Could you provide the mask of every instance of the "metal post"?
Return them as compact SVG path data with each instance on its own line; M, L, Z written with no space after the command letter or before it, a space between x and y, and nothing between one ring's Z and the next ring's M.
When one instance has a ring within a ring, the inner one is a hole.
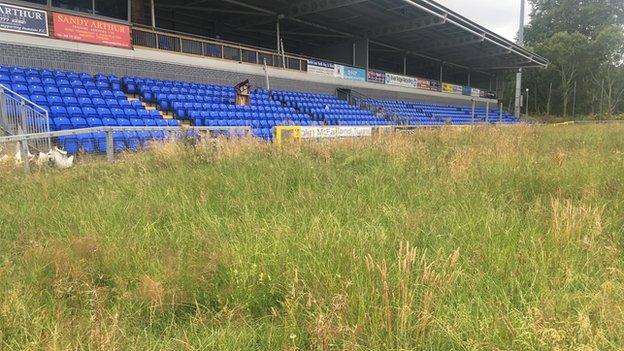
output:
M521 102L521 97L522 75L522 69L520 68L516 76L516 85L515 108L515 114L519 117L521 112L520 108ZM517 43L520 47L524 45L524 27L525 5L525 0L521 0L521 7L519 25L518 39Z
M443 61L440 66L440 76L439 80L441 85L443 84Z
M112 130L108 130L107 132L106 130L106 140L107 144L106 149L107 155L107 159L110 163L114 161L114 145L113 134Z
M403 74L406 75L407 75L407 54L404 53L403 58Z
M487 102L486 103L486 122L489 122L489 111L490 113L489 109L490 105L489 101Z
M285 53L283 39L281 42L281 48L282 60L283 68L287 68L286 63L286 58Z
M471 73L469 70L468 75L468 81L467 86L471 86Z
M473 98L472 103L472 123L474 126L475 122L475 114L476 106L476 102Z
M28 119L25 102L22 100L20 103L20 117L21 121L20 126L22 130L22 132L18 134L29 134L28 123L27 121Z
M503 119L503 104L501 101L500 105L499 114L499 123L502 123Z
M281 42L280 25L280 21L279 16L276 21L276 44L278 56L281 52Z
M577 84L576 80L574 84L573 99L573 108L572 113L574 119L575 117L576 102L577 90Z
M151 0L151 20L152 28L156 29L156 24L155 7L155 0Z
M30 173L30 161L29 157L28 144L26 140L21 140L23 141L19 142L20 146L20 151L25 173L28 174Z
M269 77L267 64L266 62L266 58L263 59L263 64L265 73L266 85L267 90L270 91L270 82Z
M0 125L3 129L7 130L8 119L6 115L5 98L5 93L3 88L0 84Z
M526 92L526 116L528 119L529 115L529 90L527 87Z

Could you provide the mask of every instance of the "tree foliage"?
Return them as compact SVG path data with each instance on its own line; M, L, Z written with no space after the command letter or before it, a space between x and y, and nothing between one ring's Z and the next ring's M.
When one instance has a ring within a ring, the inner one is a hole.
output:
M569 116L571 107L576 114L584 114L611 115L624 112L624 0L529 0L532 4L531 23L526 29L526 43L531 49L550 60L550 66L544 70L529 70L525 75L524 86L530 89L532 102L529 107L532 112Z

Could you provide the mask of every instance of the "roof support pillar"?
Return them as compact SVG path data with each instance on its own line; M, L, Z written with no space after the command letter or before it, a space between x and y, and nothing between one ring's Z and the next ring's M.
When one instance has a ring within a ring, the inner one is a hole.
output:
M152 28L156 28L156 23L155 6L155 0L151 0L151 8L150 6L151 14L151 24Z
M359 67L366 68L364 69L369 69L369 57L370 47L368 38L358 38L354 41L353 48L353 65Z
M281 46L281 42L280 23L280 19L279 16L276 20L276 49L278 54L280 54L281 50L280 48Z
M468 72L467 82L467 86L471 86L471 71Z
M407 53L404 53L403 56L403 75L407 75Z
M440 65L440 69L439 80L442 85L443 82L443 68L444 64L443 61Z

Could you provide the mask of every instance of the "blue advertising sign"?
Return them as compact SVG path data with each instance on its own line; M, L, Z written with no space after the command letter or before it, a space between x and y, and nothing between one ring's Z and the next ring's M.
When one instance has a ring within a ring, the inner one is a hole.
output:
M463 86L462 89L462 94L465 96L471 96L472 92L472 88L468 86Z
M366 81L367 73L366 75L366 70L358 68L351 67L345 66L344 69L344 79L358 81Z
M39 10L18 6L0 3L0 30L38 35L45 36L49 36L47 13L46 11Z

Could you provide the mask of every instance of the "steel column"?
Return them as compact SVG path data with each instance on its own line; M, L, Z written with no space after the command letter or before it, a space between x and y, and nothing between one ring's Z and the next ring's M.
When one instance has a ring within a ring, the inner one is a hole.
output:
M109 129L106 133L106 139L107 145L106 147L107 159L110 163L114 161L114 144L113 131Z
M151 20L152 28L156 28L156 24L155 7L155 0L151 0Z

